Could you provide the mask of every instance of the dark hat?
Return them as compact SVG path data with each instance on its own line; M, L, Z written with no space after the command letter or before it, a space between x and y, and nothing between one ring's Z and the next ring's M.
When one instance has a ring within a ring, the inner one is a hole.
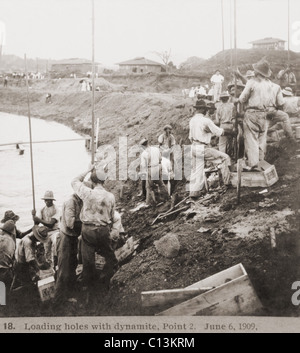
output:
M207 105L208 109L212 109L216 110L215 104L212 102L211 102L207 103Z
M165 125L163 129L164 130L168 129L172 130L172 127L169 125Z
M270 69L270 66L268 61L264 59L261 59L260 61L255 64L253 64L253 67L254 71L258 73L267 78L271 76L272 72Z
M54 196L53 191L48 191L50 190L46 191L44 197L41 199L46 200L55 200Z
M228 83L227 87L229 91L230 91L232 87L235 87L235 81L232 81ZM236 80L236 83L237 87L245 87L245 83L244 85L243 82L240 80Z
M19 216L15 214L12 210L9 210L5 212L4 217L1 221L1 223L4 223L9 220L17 221L19 220Z
M197 100L195 105L193 107L197 109L205 108L209 108L208 107L204 100L200 99L201 100Z
M8 220L8 222L7 220L1 228L0 226L0 230L1 229L5 232L11 235L16 235L14 234L15 228L15 224L13 220Z
M34 236L37 240L43 243L46 243L49 237L49 232L52 231L51 229L45 226L38 227L40 226L36 225L32 228Z

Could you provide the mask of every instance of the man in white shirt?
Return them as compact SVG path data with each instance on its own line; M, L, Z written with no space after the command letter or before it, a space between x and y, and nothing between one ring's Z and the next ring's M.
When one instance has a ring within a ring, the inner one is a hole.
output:
M165 186L162 181L162 170L161 161L162 157L161 152L159 148L155 146L150 146L147 139L145 137L140 143L141 147L144 149L140 156L141 160L140 169L141 178L144 183L146 183L146 204L150 205L151 199L156 203L156 199L154 190L157 185L159 188L159 192L168 198L167 190Z
M222 84L224 80L224 77L221 75L219 70L216 70L215 74L211 77L211 83L213 84L214 94L214 102L215 102L219 101L220 95L222 91Z
M287 113L289 116L290 117L300 117L300 99L299 97L295 97L293 93L292 88L288 87L286 87L282 90L283 98L284 98L283 111Z
M191 151L192 155L192 168L190 180L190 197L198 197L201 195L201 191L204 185L204 167L206 161L211 162L214 164L220 164L220 169L222 174L224 185L230 185L230 172L229 167L231 163L230 157L226 154L210 147L210 143L212 135L221 136L225 134L231 134L231 131L227 131L223 128L220 128L213 123L212 120L205 116L208 108L204 100L198 100L195 105L196 113L190 121L189 128L189 138L192 143Z

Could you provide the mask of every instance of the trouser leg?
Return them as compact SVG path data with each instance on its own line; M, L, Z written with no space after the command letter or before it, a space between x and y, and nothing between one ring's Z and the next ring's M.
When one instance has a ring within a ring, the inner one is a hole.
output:
M274 115L271 121L272 125L272 126L279 122L280 123L281 123L283 129L287 137L292 138L294 138L292 129L289 117L289 115L283 111L279 110L277 110Z
M199 197L204 186L204 145L192 145L191 154L193 155L191 156L192 162L192 167L190 179L190 196L193 197Z
M228 140L227 137L228 136L220 136L219 138L219 142L218 147L220 152L226 153Z
M74 284L76 279L77 254L77 238L68 236L61 232L60 231L59 241L57 245L58 268L56 286L55 296L56 300L62 299L67 296L72 284Z
M224 184L226 185L230 184L230 178L231 174L229 168L231 164L231 160L229 156L227 154L217 150L213 148L205 148L204 155L205 160L212 162L214 162L214 164L219 164Z
M51 235L48 240L44 245L45 255L46 262L49 262L47 263L52 264L53 260L52 255L52 240Z
M245 151L247 159L247 162L250 167L256 166L258 164L259 160L259 151L258 136L258 132L252 130L244 120L243 128L244 132L244 139Z

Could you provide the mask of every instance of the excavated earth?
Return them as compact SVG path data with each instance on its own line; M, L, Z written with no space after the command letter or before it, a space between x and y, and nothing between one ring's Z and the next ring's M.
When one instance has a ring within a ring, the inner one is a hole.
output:
M254 288L264 307L260 315L273 316L299 316L299 308L291 303L292 283L300 279L300 238L299 234L300 196L300 145L293 146L283 138L280 142L269 144L266 160L275 166L280 180L261 194L262 188L242 188L240 204L237 204L236 188L210 190L212 198L203 205L201 199L190 204L187 211L174 214L161 221L152 224L157 215L168 210L172 206L169 201L158 207L153 206L132 212L142 201L138 196L141 186L139 181L108 181L107 187L115 194L118 208L122 213L122 219L127 238L132 237L140 242L134 254L124 260L112 279L110 290L106 292L101 290L97 300L87 308L80 299L77 304L69 303L59 310L50 304L39 305L28 310L24 315L42 316L71 315L85 316L90 315L112 316L117 315L155 315L158 309L141 308L141 291L182 288L239 263L243 264ZM100 93L96 98L96 115L101 118L100 141L104 144L110 143L117 148L119 136L128 136L128 147L136 144L145 135L149 136L151 142L155 144L163 126L168 123L173 126L177 141L188 145L188 124L191 114L192 101L181 97L180 92L169 93L129 92L111 83L112 88ZM33 116L61 122L84 134L90 132L90 92L79 92L79 85L70 80L60 80L43 87L33 87L30 93L32 98L31 108ZM26 95L23 87L1 90L0 110L13 113L26 114ZM179 240L180 248L178 255L170 259L159 255L153 243L168 233L176 234ZM176 184L176 203L188 196L185 179ZM45 94L49 89L53 85L53 103L47 106L44 101ZM271 247L270 228L275 229L276 239L276 248ZM12 310L8 315L21 315L17 310ZM206 232L198 231L202 227Z

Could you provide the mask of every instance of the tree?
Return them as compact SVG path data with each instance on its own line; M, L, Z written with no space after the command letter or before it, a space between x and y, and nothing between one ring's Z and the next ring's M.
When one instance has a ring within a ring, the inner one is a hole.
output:
M168 67L169 69L168 65L170 60L171 53L171 49L170 48L168 52L167 50L165 51L159 52L155 51L154 53L161 58L162 61L164 65L167 72L168 72Z

